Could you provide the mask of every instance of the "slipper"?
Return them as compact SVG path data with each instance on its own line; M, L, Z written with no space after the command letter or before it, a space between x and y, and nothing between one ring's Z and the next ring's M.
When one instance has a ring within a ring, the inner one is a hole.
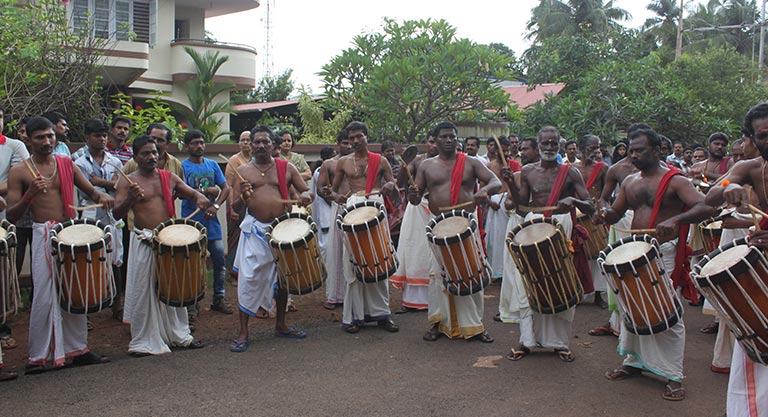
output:
M527 355L531 353L529 348L521 344L517 348L513 348L510 350L510 354L505 357L512 361L519 361Z
M31 375L43 373L53 369L54 368L47 368L46 366L37 364L26 364L25 367L25 375Z
M701 329L700 328L700 332L706 334L715 334L718 332L719 324L717 323L713 323Z
M637 372L630 372L627 367L622 366L613 370L614 371L609 371L604 374L607 379L613 381L617 381L622 380L633 377L639 376L643 372L635 367L631 369L637 369Z
M294 328L290 328L288 331L284 332L275 332L274 335L275 337L279 337L295 339L302 339L306 337L306 333L300 330Z
M588 331L588 335L593 336L607 336L614 335L614 334L610 327L605 325L601 326L599 326L595 328Z
M110 359L106 356L98 355L92 352L88 352L77 356L72 359L71 366L74 367L93 365L100 364L109 363Z
M565 350L561 350L555 349L554 352L558 355L559 359L565 362L572 362L576 359L574 355L571 351L567 349Z
M260 319L269 319L269 313L265 310L261 308L260 308L255 315L255 318Z
M500 313L496 313L498 314L494 315L493 320L497 322L502 322L502 320L500 316Z
M442 335L438 328L434 327L429 330L423 335L423 340L432 342L438 340Z
M14 380L18 378L18 373L13 371L6 371L0 370L0 381L7 381Z
M188 350L200 349L205 347L205 343L202 340L198 339L193 339L191 343L181 348Z
M286 308L286 312L297 312L298 310L296 306L292 303L289 303Z
M489 335L487 331L483 331L483 332L477 335L470 338L469 340L477 340L483 343L491 343L495 342L493 337Z
M331 303L326 301L322 303L322 307L328 310L335 310L337 306L335 305L337 304Z
M129 352L129 356L136 358L140 358L150 356L153 354L146 352Z
M87 330L90 331L94 329L94 327L89 317L87 320Z
M662 395L662 398L669 401L680 401L685 399L685 389L681 386L677 388L672 388L671 384L667 384L665 391Z
M248 347L250 346L250 342L247 340L243 340L233 339L230 343L229 350L232 352L241 353L247 351Z
M0 346L2 349L9 350L16 348L18 345L15 339L10 335L5 335L1 337L0 338Z

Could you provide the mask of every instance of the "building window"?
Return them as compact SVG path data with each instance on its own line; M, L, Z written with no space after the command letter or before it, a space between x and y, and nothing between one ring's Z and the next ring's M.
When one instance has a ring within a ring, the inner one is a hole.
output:
M156 0L73 0L71 21L74 29L80 31L84 31L94 37L107 39L128 40L153 44L156 38L156 20L153 15L156 11Z

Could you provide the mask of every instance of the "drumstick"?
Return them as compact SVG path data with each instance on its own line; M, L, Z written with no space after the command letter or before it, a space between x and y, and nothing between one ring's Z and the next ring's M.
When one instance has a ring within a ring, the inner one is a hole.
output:
M41 176L41 174L32 167L29 161L29 159L24 159L23 162L33 177L36 178ZM47 193L47 189L43 189L43 193Z
M101 204L91 204L93 205L89 205L80 207L72 205L68 206L71 208L77 211L83 211L91 209L101 208L105 205Z
M233 167L233 172L237 175L241 182L246 182L246 181L242 175L238 172L236 168ZM223 154L219 153L218 156L224 160L228 165L232 165L231 164L228 158L223 155ZM250 190L243 193L242 194L246 197L242 200L248 200L252 194Z
M120 175L127 181L129 185L134 185L135 183L129 178L127 174L126 174L122 171L122 167L120 167L110 162L106 161L103 161L106 163L114 167L118 173ZM144 193L142 191L141 196L142 199L144 197Z
M763 213L760 209L751 204L748 204L755 229L756 230L760 230L759 222L755 214L757 212ZM751 194L751 188L748 188L747 192L748 194L748 201L752 201Z
M497 148L497 151L500 157L504 167L508 166L508 164L505 156L504 155L500 142L496 136L492 136Z
M559 208L557 207L559 206L552 206L534 207L530 207L522 205L518 206L518 211L533 212L540 212L553 211Z
M619 227L615 227L616 230L623 233L638 234L648 234L655 233L656 229L649 228L647 229L624 229Z
M196 215L201 209L199 207L186 217L184 217L184 220L188 220Z
M402 168L405 172L407 174L408 182L411 187L415 187L415 183L408 167L408 165L400 156L396 156L396 157L400 162L402 164Z
M285 205L298 204L299 202L299 200L291 199L278 199L276 200L278 203L287 204Z
M439 207L438 210L442 212L445 211L449 211L451 210L464 208L474 204L474 200L471 200L466 202L451 206L445 207Z

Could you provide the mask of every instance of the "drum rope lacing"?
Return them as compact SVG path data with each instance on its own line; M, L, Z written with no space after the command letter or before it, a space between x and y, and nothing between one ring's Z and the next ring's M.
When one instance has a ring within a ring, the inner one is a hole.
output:
M430 245L431 250L441 266L441 275L444 287L450 292L451 287L455 287L456 295L461 295L461 288L468 288L471 295L485 288L482 275L489 275L489 265L481 260L480 251L481 245L478 241L477 230L477 220L469 213L470 222L468 228L455 234L437 238L432 235L432 239L436 241L442 241L442 245ZM453 255L453 250L444 250L450 258L450 262L446 260L442 249L451 247L449 240L456 239L464 264L463 271ZM435 225L448 218L456 216L466 217L463 210L453 210L440 215ZM464 271L470 276L465 277L459 276L455 277L450 274L445 265L451 265L451 271L459 275ZM469 259L475 259L481 269L475 270ZM468 230L472 231L468 237L462 240L460 236ZM432 227L427 226L429 236L432 232Z
M8 314L17 314L20 303L20 289L16 267L16 244L10 245L9 242L17 242L15 226L6 221L2 221L4 227L8 233L2 241L0 252L0 260L0 274L3 274L0 278L0 311L2 315L0 318L0 324L7 322Z
M182 219L177 222L173 222L167 226L180 224L193 226L199 233L199 239L183 247L183 256L186 261L182 261L183 266L180 272L177 266L176 257L176 246L165 244L159 240L158 236L161 229L156 231L155 236L157 257L156 268L156 273L158 296L157 302L163 301L159 297L164 293L166 297L165 304L178 307L186 304L188 299L171 299L172 295L176 294L182 297L188 289L196 293L191 296L195 299L190 305L198 304L201 293L205 290L205 279L193 276L194 271L204 274L207 255L207 231L205 227L198 228L192 225L196 222ZM162 292L161 281L165 281L165 292ZM198 292L200 281L202 281L202 289ZM167 247L167 252L163 251L163 246ZM193 251L198 255L192 256ZM196 245L196 250L192 250ZM169 256L164 256L165 252Z
M327 275L320 251L315 238L317 234L317 227L309 214L305 218L301 216L295 217L289 215L285 220L294 219L301 219L309 223L311 233L289 243L292 256L285 256L279 246L282 242L274 238L274 227L270 226L268 233L270 248L283 286L292 294L300 295L307 294L321 287ZM313 281L313 277L321 277L320 282ZM291 270L289 263L294 264ZM292 287L297 290L291 291Z

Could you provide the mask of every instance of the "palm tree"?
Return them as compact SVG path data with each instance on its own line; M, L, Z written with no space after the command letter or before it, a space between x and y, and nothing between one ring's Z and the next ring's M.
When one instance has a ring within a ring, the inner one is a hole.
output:
M532 9L532 16L527 25L528 33L526 37L530 39L541 40L552 36L571 35L588 32L599 33L604 33L615 27L619 26L619 21L628 19L631 15L625 10L614 6L614 0L569 0L565 1L557 0L540 0L539 4Z
M686 26L693 29L693 33L688 36L690 43L689 50L700 50L713 45L734 47L739 52L745 54L751 53L755 47L756 33L758 29L757 8L755 0L711 0L705 5L699 5L686 21Z
M678 20L680 13L677 0L655 0L647 6L648 10L653 12L657 15L647 19L643 26L643 30L652 35L655 39L657 43L664 47L674 49L676 42Z

